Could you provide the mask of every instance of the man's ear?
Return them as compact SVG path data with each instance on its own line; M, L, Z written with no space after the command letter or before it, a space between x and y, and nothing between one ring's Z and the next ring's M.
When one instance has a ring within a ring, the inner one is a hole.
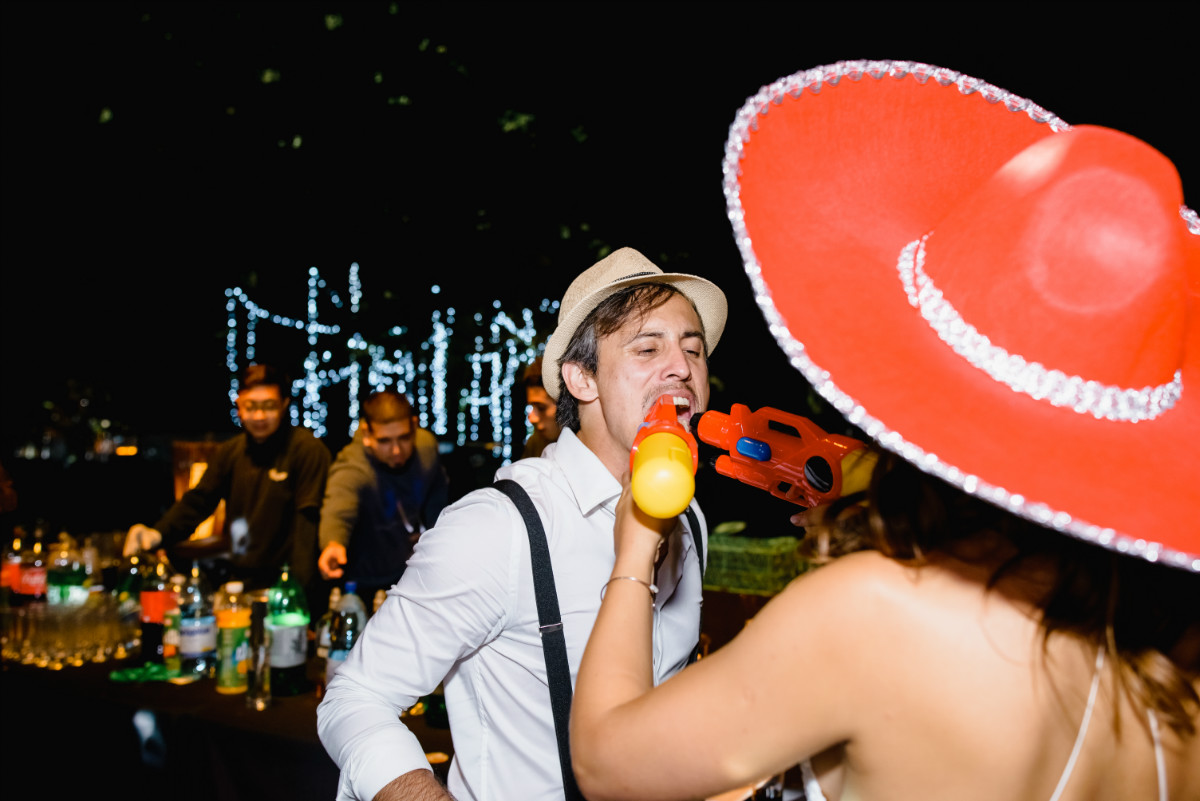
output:
M562 375L566 390L579 402L588 402L596 399L598 395L595 376L584 369L580 364L573 362L567 362L562 365Z

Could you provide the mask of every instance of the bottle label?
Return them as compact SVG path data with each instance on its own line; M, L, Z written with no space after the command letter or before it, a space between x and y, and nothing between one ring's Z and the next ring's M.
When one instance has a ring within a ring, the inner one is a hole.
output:
M6 558L0 567L0 586L9 588L16 589L19 583L21 569L21 564L19 559L12 559Z
M167 610L175 605L174 594L168 590L152 590L140 592L141 619L143 623L163 623L165 619L165 614Z
M48 603L52 605L77 606L83 605L87 601L89 594L88 588L77 584L60 584L48 582L46 589Z
M287 668L305 664L307 657L307 625L279 626L267 624L271 634L270 657L270 664L272 668Z
M250 650L248 639L249 631L248 627L221 627L218 631L217 643L218 647L218 660L217 683L218 689L231 690L243 690L247 688Z
M214 616L208 616L200 618L188 618L181 621L179 650L183 656L195 658L209 654L216 650L217 640L217 630Z
M179 647L181 642L181 618L178 606L166 610L164 614L163 649L164 659L173 660L176 671L178 668Z
M17 585L17 592L21 594L39 597L45 595L47 586L47 570L43 567L26 566L21 569Z

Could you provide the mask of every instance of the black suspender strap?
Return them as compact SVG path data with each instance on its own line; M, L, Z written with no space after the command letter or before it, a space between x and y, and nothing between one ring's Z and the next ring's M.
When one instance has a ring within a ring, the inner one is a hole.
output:
M568 801L584 801L573 774L569 746L569 719L572 695L572 688L563 629L547 541L540 517L527 492L515 481L503 478L492 485L511 499L524 519L528 533L538 615L551 700L551 706L559 753L565 796Z
M704 575L706 566L705 559L703 538L700 534L700 526L697 514L690 505L685 510L686 515L689 522L689 532L692 538L694 546L697 552L699 563L699 568L702 581Z
M701 591L703 591L703 579L706 568L703 537L701 533L698 516L690 504L685 510L689 525L688 529L698 556L698 562L701 579ZM689 665L695 663L700 657L701 642L699 634L697 642L688 661ZM701 614L700 633L703 631L702 617L703 611L703 606L701 603Z
M565 795L567 801L584 801L576 783L571 762L569 744L569 720L572 697L572 688L563 628L546 535L538 512L527 492L516 481L501 478L492 485L510 498L524 519L530 544L530 551L540 632L542 640ZM699 558L699 565L702 579L705 570L704 547L698 517L690 505L686 510L690 533ZM689 660L689 665L699 657L699 640Z

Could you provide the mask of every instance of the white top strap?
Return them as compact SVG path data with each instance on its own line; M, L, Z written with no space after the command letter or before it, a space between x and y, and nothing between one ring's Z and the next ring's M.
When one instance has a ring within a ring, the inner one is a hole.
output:
M1097 652L1094 675L1090 689L1087 703L1079 731L1067 764L1050 801L1059 801L1072 773L1087 733L1099 688L1104 658L1104 650L1102 646Z

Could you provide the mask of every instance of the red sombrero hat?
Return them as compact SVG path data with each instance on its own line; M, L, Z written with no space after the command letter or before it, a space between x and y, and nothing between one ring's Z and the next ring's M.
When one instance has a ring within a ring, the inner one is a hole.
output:
M724 167L729 216L760 306L791 362L826 399L883 446L962 489L1029 519L1118 551L1200 572L1200 216L1183 206L1179 177L1167 158L1133 137L1106 128L1072 127L1029 101L958 72L910 62L858 60L802 71L764 88L743 106L730 130Z

